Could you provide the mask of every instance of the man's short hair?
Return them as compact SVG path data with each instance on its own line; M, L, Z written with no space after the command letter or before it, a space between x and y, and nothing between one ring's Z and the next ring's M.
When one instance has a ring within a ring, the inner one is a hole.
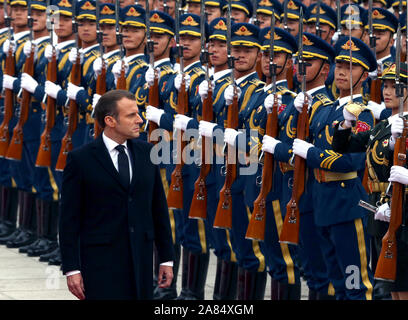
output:
M104 120L106 116L113 116L116 120L118 116L117 103L118 101L124 98L131 100L136 100L135 95L128 91L124 90L111 90L102 95L97 103L95 107L95 118L98 122L99 125L103 128L105 128L105 122Z

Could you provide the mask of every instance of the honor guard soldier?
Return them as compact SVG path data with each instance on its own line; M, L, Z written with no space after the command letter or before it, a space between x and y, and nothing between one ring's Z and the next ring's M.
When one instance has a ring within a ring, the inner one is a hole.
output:
M283 28L287 31L293 36L296 37L298 34L299 30L300 8L302 8L304 16L304 24L306 24L308 20L308 10L306 6L302 2L298 0L285 0L283 7L283 12L280 20L283 24ZM285 3L287 7L285 9Z
M402 13L406 12L407 3L406 1L402 1L402 5L400 0L395 0L397 1L390 0L391 2L391 6L393 10L395 16L398 18L400 17L400 9L401 9ZM401 5L401 8L400 7Z
M276 14L275 15L276 23L278 26L280 19L282 12L283 14L283 9L281 3L277 0L257 0L258 2L256 12L256 16L257 20L259 23L259 27L262 29L270 26L272 13Z
M224 179L219 173L223 164L224 154L222 151L222 145L217 144L214 151L214 155L210 173L206 180L207 194L207 220L212 229L211 231L213 240L214 252L217 258L217 262L213 298L215 300L235 300L237 291L237 275L238 267L236 255L232 247L232 233L228 230L212 228L217 208L219 193L224 183ZM199 93L203 102L207 97L211 85L212 91L212 102L214 117L212 122L206 122L211 131L215 123L223 127L226 120L224 92L227 86L231 83L231 79L230 75L231 71L228 67L227 40L227 20L224 18L217 18L211 22L210 26L209 47L210 61L214 71L210 84L205 79L199 86ZM204 122L201 120L200 125Z
M52 13L59 18L58 22L53 21L55 28L53 31L57 36L57 43L54 47L50 44L45 47L44 56L49 63L53 57L53 50L55 50L57 70L57 80L54 82L47 80L43 84L39 84L39 87L43 85L45 94L50 97L56 100L55 123L51 131L51 172L50 177L53 177L58 188L58 191L61 190L62 176L61 172L55 170L56 161L60 151L61 145L61 141L66 131L65 114L64 110L68 102L66 91L72 66L71 62L68 59L70 51L75 45L74 35L72 22L73 16L73 10L72 1L68 0L53 0L52 5L57 7ZM61 260L59 246L51 252L40 255L40 261L47 262L51 265L61 265ZM54 217L60 215L58 210L52 213ZM36 90L41 92L41 87ZM46 126L45 122L42 127Z
M350 26L351 28L351 36L359 39L365 42L366 36L366 31L365 27L368 21L368 15L367 11L363 8L355 4L349 5L348 4L341 7L341 35L348 36L350 32ZM332 65L330 72L326 80L326 85L329 91L330 99L334 101L338 98L339 94L338 90L334 82L334 65Z
M210 24L214 19L219 18L222 16L222 11L221 6L222 0L205 0L205 10L207 18L207 23Z
M323 3L319 5L315 3L308 7L309 13L310 13L308 21L308 29L307 27L308 32L316 35L324 40L329 44L332 44L332 38L334 34L337 29L337 19L336 12L330 7ZM320 5L320 14L317 13L317 9Z
M19 192L18 199L19 212L18 221L19 227L10 235L0 239L0 243L16 248L30 244L35 241L36 225L35 194L33 190L33 167L29 165L30 163L28 159L30 159L28 149L24 149L23 159L26 161L14 161L8 160L13 185L16 185ZM14 34L11 42L7 39L3 44L3 52L8 56L10 43L15 57L15 76L11 76L3 73L3 89L11 89L16 96L20 90L20 77L23 71L24 62L26 57L23 52L24 44L28 40L30 32L28 26L28 20L27 1L10 1L12 23ZM18 121L20 112L20 104L15 102L13 108L14 112L9 124L10 127L14 127ZM36 113L34 117L38 119L38 127L40 120L40 113ZM8 147L6 152L1 156L7 158ZM14 132L10 131L10 142ZM34 115L32 110L30 116ZM20 164L20 170L17 168Z
M73 65L76 61L78 53L79 54L81 63L81 79L80 86L73 84L71 78L67 88L67 97L77 102L79 114L79 120L78 127L75 132L78 136L78 140L79 146L92 140L94 132L93 127L94 122L91 116L92 108L92 98L96 88L96 81L93 66L94 61L98 58L99 54L96 31L96 4L94 0L82 0L76 4L76 19L78 23L78 35L81 42L81 49L72 48L68 58ZM80 140L82 135L82 143Z
M44 97L44 85L46 78L46 72L48 60L44 56L45 49L50 43L50 37L47 28L47 16L46 12L47 6L45 1L37 0L29 2L33 19L33 40L25 43L23 51L26 57L26 63L30 63L28 57L34 53L34 73L26 73L25 69L21 76L21 88L31 94L31 104L30 109L35 114L29 115L24 127L24 137L23 144L27 143L27 146L31 151L30 165L33 172L34 180L33 184L36 191L37 229L37 235L38 239L30 245L20 247L19 252L26 253L30 256L39 256L54 250L57 246L58 202L58 189L53 175L47 168L35 166L37 155L40 145L40 137L45 124L45 118L46 114L41 105Z
M299 235L301 246L296 252L302 265L309 290L309 300L324 300L334 298L334 288L330 285L321 249L315 245L319 242L314 221L312 194L314 180L313 170L309 169L305 190L299 204L299 209L301 216L300 231ZM306 68L306 94L310 100L309 119L309 127L314 126L314 116L320 108L331 106L332 102L329 98L324 82L334 58L334 51L328 43L315 35L308 33L303 34L303 57L308 64ZM304 103L298 101L303 99L303 91L282 111L280 122L281 129L278 140L265 135L262 147L263 151L274 153L275 160L279 162L280 169L284 175L282 185L282 192L281 201L285 208L291 197L290 181L293 181L293 167L289 164L293 154L292 146L293 140L296 136L298 117ZM302 78L298 74L298 81L301 82Z
M200 0L186 0L187 6L187 12L190 13L200 16Z
M379 76L381 76L382 71L390 67L395 62L395 57L391 52L394 42L394 34L396 33L398 26L398 21L392 13L385 9L379 8L373 8L372 15L372 31L376 41L374 49L377 62L378 69L368 75L369 77L363 86L363 99L367 102L367 106L373 113L376 119L381 120L389 117L391 113L391 110L385 110L384 104L374 101L374 97L371 97L370 90L373 81ZM369 29L367 25L365 29ZM379 96L381 96L380 92Z
M115 4L103 3L99 4L100 12L100 18L98 23L103 36L102 40L102 44L104 49L103 60L100 56L94 61L93 66L94 71L96 77L101 74L102 70L102 62L106 63L106 91L109 91L115 89L114 77L112 72L112 68L115 62L120 59L120 52L116 37L116 21ZM100 95L95 93L92 101L93 103L93 109L99 99Z
M391 2L395 2L392 0L375 0L377 1L373 1L373 7L377 7L381 8L388 9L391 7ZM362 0L360 4L364 9L368 10L369 5L369 1L367 0ZM395 10L394 11L395 13Z
M390 172L393 168L393 149L396 139L401 132L403 122L399 114L400 101L396 94L396 65L394 64L383 72L381 78L383 82L383 94L387 108L392 109L392 114L389 118L382 121L369 131L353 134L347 124L343 122L336 126L333 137L333 148L338 152L365 152L368 166L369 203L377 208L374 216L370 214L368 229L373 241L373 254L371 264L374 271L377 265L377 259L380 255L382 245L381 241L388 229L390 218L390 195L388 191ZM407 256L407 246L402 240L406 233L406 228L401 228L397 237L398 258L397 263L397 275L394 283L379 280L375 279L374 300L390 299L390 291L394 300L407 299L408 284L406 278ZM399 81L406 85L408 77L406 64L401 62L400 67ZM399 167L392 176L406 177L405 170ZM408 92L404 88L402 100L406 101ZM407 110L404 105L403 119L407 119ZM403 214L406 215L406 209Z
M16 186L13 187L9 165L9 161L3 158L0 158L0 200L1 204L0 211L0 239L9 236L16 228L18 193ZM9 0L6 0L6 4L3 0L0 3L0 52L4 53L3 48L4 42L12 36L12 31L11 26ZM3 77L3 73L5 73L6 67L5 61L6 55L4 54L0 54L0 61L3 68L0 68L0 84L2 87ZM2 94L0 98L0 124L3 124L5 112L5 102ZM9 135L13 134L11 128L8 128Z
M363 82L371 71L376 70L376 61L369 47L359 39L352 37L340 38L337 44L335 76L335 82L340 91L340 98L330 107L320 108L319 112L314 116L315 127L310 128L313 132L314 144L295 138L293 145L293 153L305 159L308 167L312 168L316 180L313 186L313 208L315 219L316 229L321 239L320 245L326 264L330 281L334 287L336 299L367 300L372 299L373 284L373 277L369 264L369 240L366 230L366 213L364 209L358 206L359 200L367 200L367 194L363 187L362 182L365 165L365 153L341 154L333 151L331 144L335 125L344 119L343 114L343 109L346 105L359 113L357 120L353 125L354 132L360 132L369 130L373 127L374 118L370 110L365 110L360 92ZM355 266L355 282L352 286L347 279L350 275L350 266ZM345 239L344 234L350 236Z
M249 23L251 16L252 18L253 12L253 6L251 0L232 0L231 7L231 16L235 24L236 23ZM227 10L226 10L228 6L227 1L223 1L223 6L224 14L226 14Z

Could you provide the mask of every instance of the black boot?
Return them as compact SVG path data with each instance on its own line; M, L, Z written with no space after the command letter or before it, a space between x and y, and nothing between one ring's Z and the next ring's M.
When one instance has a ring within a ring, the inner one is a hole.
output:
M169 288L162 288L156 287L154 292L153 295L153 299L158 300L172 300L177 298L177 283L178 273L180 262L181 248L180 244L176 244L173 246L175 254L175 259L173 263L173 279L171 284Z
M27 250L28 256L36 257L50 252L54 250L58 246L57 239L57 229L58 223L59 209L59 205L58 201L50 201L40 200L41 204L38 225L42 225L39 229L41 232L37 241L37 245L31 245Z
M213 300L221 300L220 293L220 280L221 276L222 264L223 260L221 258L217 257L216 272L214 287L213 296Z
M55 255L48 260L48 264L51 265L61 265L62 262L61 257L60 251L58 250Z
M241 268L243 267L238 267L238 272L237 279L238 277L237 286L237 300L244 300L245 294L245 269Z
M222 263L220 279L220 287L219 292L220 300L236 300L237 290L238 267L237 263L223 260Z
M36 216L35 201L34 194L27 192L23 192L23 207L21 212L22 214L22 231L12 240L7 241L6 246L9 248L19 248L30 244L34 242L37 238L35 234L36 226Z
M49 253L44 254L40 255L39 260L39 261L44 262L48 262L50 258L53 258L59 254L59 246L56 246L58 247Z
M301 294L301 287L300 283L290 284L286 284L279 282L278 291L278 300L300 300Z
M18 203L18 192L16 188L10 188L1 186L0 195L1 200L0 207L0 238L9 236L11 234L16 230L17 215Z
M245 281L244 284L245 285L244 292L243 300L263 300L265 291L266 283L266 272L261 272L244 270Z
M43 210L42 205L43 207L43 202L40 198L36 198L38 199L35 199L36 213L36 222L37 220L36 229L36 234L37 238L33 243L20 247L19 250L20 253L27 253L27 250L34 248L42 244L43 242L42 235L43 237Z
M318 300L318 292L309 288L308 299L309 300Z
M279 288L279 281L278 281L271 277L271 300L279 300L279 292L278 294Z
M176 299L177 300L185 300L188 295L189 295L187 286L188 266L188 259L189 253L188 249L187 249L183 247L182 252L182 288L180 294Z
M23 218L24 198L24 192L22 191L18 191L18 197L17 195L18 201L18 217L17 228L14 232L7 236L1 237L0 238L0 244L2 244L6 245L7 242L12 241L17 237L23 232Z
M198 254L190 252L189 255L188 265L188 269L187 286L189 295L185 300L204 300L205 296L205 285L208 271L209 259L209 252L202 254L200 253Z

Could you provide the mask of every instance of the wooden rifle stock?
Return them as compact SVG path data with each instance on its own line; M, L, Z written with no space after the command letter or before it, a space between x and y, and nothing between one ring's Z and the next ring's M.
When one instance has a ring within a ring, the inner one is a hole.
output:
M96 93L102 96L106 91L106 63L103 58L104 57L101 57L102 61L102 67L101 72L98 76L96 82ZM103 131L97 120L95 118L94 123L94 138L96 139L102 132Z
M288 88L290 90L294 90L294 85L293 74L294 70L293 69L293 65L290 69L289 67L286 73L286 76Z
M252 205L254 207L245 237L248 239L258 240L263 241L265 233L266 207L266 198L272 188L273 181L274 161L274 155L265 151L264 156L264 162L262 172L262 180L261 189L258 196ZM274 104L272 110L272 112L267 115L266 135L276 138L278 134L278 103L277 96L275 93L274 100Z
M227 145L227 155L225 163L226 169L226 175L224 184L220 192L220 196L214 221L213 227L217 228L226 229L232 229L232 196L231 189L233 184L237 177L236 150L235 146ZM238 98L235 93L232 103L228 108L227 121L227 127L231 128L236 129L238 125ZM229 162L229 158L235 154L235 158L232 163Z
M286 209L286 213L279 239L280 242L294 244L299 244L299 229L300 223L299 200L304 191L305 187L306 160L295 154L294 166L293 183L292 196L287 205ZM299 115L297 126L297 139L306 140L309 134L309 127L308 104L306 96L302 111Z
M388 229L382 240L382 246L376 268L374 278L389 281L395 281L396 277L397 261L397 246L396 233L402 222L402 214L405 191L405 185L397 182L392 182L391 213L390 221ZM406 141L408 133L408 124L406 119L404 119L404 128L401 137L396 140L394 151L394 165L405 166L406 162Z
M41 136L41 141L40 146L38 151L35 165L38 167L51 167L51 131L55 124L56 103L56 99L55 99L47 95L46 116L46 123L45 127ZM47 68L47 80L56 83L57 79L57 61L55 52L54 52L51 60L48 64Z
M28 118L31 99L31 93L23 88L22 93L22 98L20 108L20 114L19 119L16 125L13 130L13 135L9 146L7 150L6 158L20 161L22 157L23 143L23 128ZM26 58L24 68L24 72L33 77L34 71L34 49L32 46L30 56Z
M73 149L72 138L74 133L77 128L78 120L78 106L76 100L69 100L68 125L67 131L62 140L61 147L55 170L58 171L63 171L65 167L68 153ZM80 85L81 79L81 72L80 55L78 54L75 64L72 66L71 77L71 82L76 85Z
M207 141L211 141L213 139L202 136L201 167L199 176L195 182L194 189L194 193L190 207L189 218L206 220L207 214L207 190L205 180L209 173L211 169L211 164L207 163L206 158L206 149ZM203 116L203 120L211 122L213 119L213 98L211 85L209 85L208 96L204 99L202 109ZM207 145L212 145L211 143Z
M12 89L8 89L4 89L5 94L4 99L4 116L3 121L0 126L0 157L5 157L6 155L10 140L9 129L9 123L13 115L14 107L14 94ZM5 61L5 74L12 76L16 75L15 74L15 61L13 51L11 45L9 48L8 54Z
M158 76L157 78L155 74L153 85L154 86L149 87L149 98L148 96L149 101L149 105L153 106L154 107L159 108L159 93L158 80ZM158 126L156 122L150 121L148 127L148 132L149 142L155 144L158 142L156 141L151 141L150 138L154 130L158 129Z
M118 79L117 78L117 83L116 88L119 89L123 90L127 90L126 79L125 65L125 61L123 60L122 59L121 72L121 73Z
M167 199L167 203L169 208L178 209L183 209L183 185L182 170L184 163L182 154L187 143L183 139L183 130L177 130L177 163L171 175L171 182L168 193ZM188 100L185 84L184 77L179 90L178 97L177 114L185 114L187 108Z

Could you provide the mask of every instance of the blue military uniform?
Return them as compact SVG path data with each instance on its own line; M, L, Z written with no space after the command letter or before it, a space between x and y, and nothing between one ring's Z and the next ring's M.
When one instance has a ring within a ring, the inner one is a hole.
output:
M314 125L310 127L314 138L314 146L308 149L306 159L308 167L312 168L316 180L313 186L313 206L316 228L322 240L320 244L327 267L329 278L334 287L337 299L372 299L372 273L368 265L370 256L368 251L369 245L369 238L365 229L365 210L357 205L360 199L367 200L367 195L361 183L365 165L364 153L340 154L333 151L331 145L334 128L335 124L343 120L343 108L350 101L350 97L342 97L330 107L323 107L314 117ZM348 39L341 39L336 54L336 61L349 61L349 52L352 47L353 61L364 67L364 71L373 71L376 67L376 62L369 48L360 40L352 37L351 43ZM373 114L368 110L363 110L359 115L353 131L357 132L369 130L374 124ZM359 270L354 276L359 285L351 285L347 277L352 273L351 267ZM353 97L353 103L362 104L362 96L358 94ZM345 239L344 234L350 235Z

